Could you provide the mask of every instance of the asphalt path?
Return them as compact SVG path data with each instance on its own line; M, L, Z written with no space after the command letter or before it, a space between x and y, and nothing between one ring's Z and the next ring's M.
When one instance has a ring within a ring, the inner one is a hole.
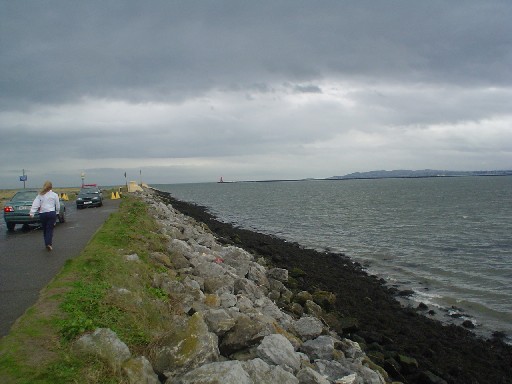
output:
M37 301L40 292L55 276L59 272L66 260L71 259L79 255L93 235L105 221L111 213L118 210L120 200L105 199L102 207L77 210L75 202L66 202L66 223L58 223L54 229L53 246L53 251L48 252L44 246L42 229L36 226L32 226L28 229L23 229L21 225L17 225L14 232L8 232L2 215L0 225L0 337L7 335L11 327L22 314Z

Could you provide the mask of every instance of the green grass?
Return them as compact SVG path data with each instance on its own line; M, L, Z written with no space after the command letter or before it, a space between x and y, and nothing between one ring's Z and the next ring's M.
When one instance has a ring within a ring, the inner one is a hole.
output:
M61 272L43 291L39 301L20 318L9 334L0 341L0 383L115 383L124 382L120 372L113 372L100 361L90 360L86 361L73 355L71 348L75 339L84 333L100 327L112 329L129 347L134 356L144 354L151 342L169 330L171 325L168 296L161 290L150 285L154 274L164 272L161 266L151 263L151 252L166 252L166 239L159 234L157 225L149 213L147 205L133 196L123 199L118 212L112 214L77 258L67 261ZM125 256L136 253L140 261L127 261Z

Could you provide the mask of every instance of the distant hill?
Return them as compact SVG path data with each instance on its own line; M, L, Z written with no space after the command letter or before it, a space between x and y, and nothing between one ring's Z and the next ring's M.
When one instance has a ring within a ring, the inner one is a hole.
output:
M450 177L473 176L508 176L512 175L512 170L477 171L457 171L435 170L425 169L427 170L391 170L393 171L380 170L365 172L357 172L341 176L333 176L326 179L331 180L354 179L366 179L389 178L416 178L439 177Z

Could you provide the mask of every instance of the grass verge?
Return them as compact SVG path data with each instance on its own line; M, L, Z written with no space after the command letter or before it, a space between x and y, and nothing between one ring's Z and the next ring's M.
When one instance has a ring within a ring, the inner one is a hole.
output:
M113 372L100 361L88 360L74 356L71 349L74 340L82 334L100 327L111 328L127 344L134 356L143 354L151 341L167 331L171 325L168 299L166 295L151 286L153 276L164 271L151 261L151 252L166 252L166 240L158 232L158 226L148 211L148 206L134 196L123 199L118 212L111 215L77 258L68 261L60 272L42 292L38 302L19 318L9 334L0 341L0 383L117 383L124 382L119 372ZM138 254L139 261L129 261L126 255Z

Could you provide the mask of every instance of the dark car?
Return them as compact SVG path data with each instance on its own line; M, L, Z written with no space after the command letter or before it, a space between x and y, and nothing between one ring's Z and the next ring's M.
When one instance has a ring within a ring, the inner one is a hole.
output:
M40 224L39 213L35 213L33 217L29 215L32 204L34 200L39 194L39 190L23 190L16 193L5 205L3 211L6 224L9 231L13 231L17 223L18 224L28 225L31 224ZM66 208L64 203L61 198L60 203L60 209L58 213L58 221L61 223L65 222L65 218Z
M81 188L77 197L76 202L77 209L80 209L90 207L101 207L103 204L103 197L100 188L96 187L85 187Z

